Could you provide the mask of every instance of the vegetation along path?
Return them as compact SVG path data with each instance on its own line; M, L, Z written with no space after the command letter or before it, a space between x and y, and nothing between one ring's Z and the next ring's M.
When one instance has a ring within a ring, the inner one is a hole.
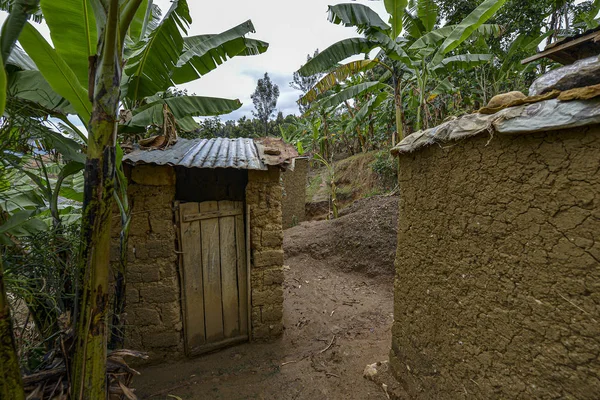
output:
M388 228L388 220L396 221L392 215L382 212L365 218L369 209L396 210L397 198L381 196L359 201L337 220L308 222L285 231L286 263L284 290L284 316L285 332L281 340L266 344L245 344L191 360L145 368L134 384L141 399L174 399L168 395L187 399L386 399L382 389L361 377L366 364L387 359L391 337L393 266L375 266L357 271L347 266L341 253L346 253L348 249L330 240L339 236L342 230L353 235L356 245L371 235L382 235L394 245L396 233ZM357 253L362 265L370 261L381 264L380 248ZM311 250L318 246L326 250L319 252Z

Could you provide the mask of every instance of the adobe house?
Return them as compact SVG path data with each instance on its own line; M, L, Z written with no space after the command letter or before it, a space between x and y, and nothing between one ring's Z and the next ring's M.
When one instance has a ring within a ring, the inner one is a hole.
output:
M163 357L192 356L237 343L252 340L268 340L281 335L283 302L282 195L280 173L290 166L297 154L293 148L277 139L267 138L262 140L217 138L190 140L180 139L171 147L164 150L136 150L124 157L132 216L130 226L126 302L125 347L149 352L152 360L159 360ZM118 236L120 229L120 220L116 214L113 218L113 262L118 260Z
M472 114L446 122L437 127L410 135L391 151L399 158L399 222L390 367L409 399L498 398L598 398L600 385L600 218L600 97L587 100L561 101L570 97L563 91L559 98L507 108L493 114Z

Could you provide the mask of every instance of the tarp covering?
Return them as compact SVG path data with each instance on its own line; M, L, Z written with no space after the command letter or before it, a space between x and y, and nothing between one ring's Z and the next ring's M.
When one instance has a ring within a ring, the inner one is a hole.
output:
M529 90L529 96L539 95L557 90L561 91L588 86L600 84L600 61L597 55L595 56L580 60L571 65L567 65L550 71L541 76L534 81Z
M600 123L600 97L589 100L562 101L554 99L504 109L494 114L485 114L475 113L447 121L436 127L409 135L391 150L392 155L396 155L413 152L423 147L435 144L439 145L484 133L492 135L496 133L507 134L523 134L572 128Z

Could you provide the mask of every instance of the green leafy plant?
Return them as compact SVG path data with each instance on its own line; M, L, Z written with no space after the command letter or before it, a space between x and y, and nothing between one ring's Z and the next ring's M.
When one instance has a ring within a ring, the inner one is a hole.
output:
M430 79L436 79L439 83L432 93L452 90L448 81L440 78L444 75L448 76L454 68L463 68L480 64L490 60L492 56L485 54L468 54L450 55L458 46L477 32L488 33L499 28L484 24L503 4L506 0L485 0L462 21L458 24L434 29L438 18L436 4L431 0L412 1L414 13L406 9L408 1L384 1L389 17L388 24L368 7L360 4L340 4L329 7L329 19L332 23L355 27L364 37L345 39L330 46L300 68L299 73L306 76L321 72L329 72L300 102L308 102L325 93L335 85L345 81L349 77L380 65L388 70L392 83L386 84L384 79L352 85L315 103L317 107L327 108L366 93L373 93L374 97L366 104L367 110L359 115L361 119L387 98L394 96L396 133L401 140L403 136L402 81L414 80L418 89L419 108L416 123L416 130L421 128L421 108L425 107L426 91ZM339 62L358 54L367 54L378 47L381 51L375 60L354 61L340 66ZM401 37L404 21L408 22L405 27L409 33L408 37ZM381 60L385 56L387 64ZM392 144L396 141L394 136Z
M384 150L376 153L375 158L371 165L371 167L375 173L379 176L386 186L395 185L398 179L398 162L396 157L391 156L388 150Z

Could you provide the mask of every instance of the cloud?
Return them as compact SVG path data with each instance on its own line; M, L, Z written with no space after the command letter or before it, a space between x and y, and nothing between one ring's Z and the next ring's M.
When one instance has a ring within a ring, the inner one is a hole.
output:
M242 108L228 115L222 116L221 120L237 119L243 115L250 117L253 106L250 96L254 90L258 79L268 72L272 80L278 84L281 93L277 107L285 114L299 112L295 103L300 93L288 86L294 72L305 63L307 54L313 54L315 49L323 49L336 42L345 38L359 36L354 29L332 24L327 19L327 6L337 1L325 0L304 0L300 2L288 0L268 0L205 2L188 1L193 22L187 35L192 35L222 32L246 20L251 19L257 32L249 37L264 40L271 45L266 53L257 56L237 57L226 62L210 73L197 81L183 85L189 92L207 96L231 98L238 98L244 104ZM386 20L383 1L356 1L366 4L377 12ZM157 4L165 11L169 8L169 0L156 0Z
M279 87L280 95L278 99L276 112L281 111L284 115L293 114L299 115L299 110L296 102L301 92L294 89L289 86L293 72L289 73L274 71L275 72L260 70L242 70L241 75L251 78L254 83L250 92L243 96L239 97L243 104L241 108L229 114L219 117L223 120L236 120L244 116L252 119L252 110L254 110L254 106L252 102L251 95L254 91L258 80L263 78L266 71L271 81Z
M345 38L358 36L354 29L336 25L327 21L327 6L344 0L305 0L301 2L288 0L234 0L215 2L203 2L196 0L187 0L193 21L187 33L189 36L201 34L223 32L249 19L253 22L256 32L248 37L264 40L271 45L266 53L257 56L237 57L226 62L207 75L196 81L180 86L192 93L203 96L239 99L244 103L242 108L226 116L221 116L224 120L233 118L237 119L243 115L250 117L253 107L250 97L256 86L257 81L266 71L279 86L281 92L278 107L285 114L299 112L295 102L300 93L289 87L293 73L305 63L307 54L313 54L315 49L323 49L336 42ZM387 20L383 1L360 0L355 2L366 4ZM165 14L171 4L170 0L155 0ZM36 26L47 40L51 42L46 24ZM0 23L6 18L6 13L0 12Z

